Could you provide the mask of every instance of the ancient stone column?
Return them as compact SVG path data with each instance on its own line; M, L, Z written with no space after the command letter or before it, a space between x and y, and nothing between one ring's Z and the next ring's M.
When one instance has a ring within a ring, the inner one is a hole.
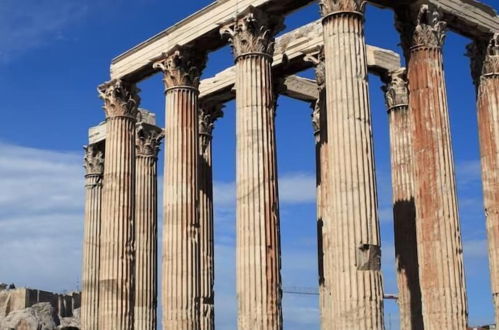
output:
M409 104L414 122L412 131L414 155L413 164L417 221L417 235L420 284L422 297L422 311L425 329L465 329L467 322L467 310L461 237L457 203L455 177L450 132L446 90L443 67L442 50L445 34L446 23L440 20L439 13L428 5L422 5L418 11L399 12L399 25L402 32L402 42L407 55L409 88Z
M105 183L102 194L101 255L99 285L99 329L114 330L130 330L134 328L135 280L135 127L136 123L137 107L140 101L136 87L120 80L114 80L99 87L100 96L105 102L104 109L106 113L106 139L104 175Z
M483 188L489 249L489 262L495 308L496 324L499 324L499 34L495 34L489 42L476 42L472 48L473 52L472 63L473 74L477 90L477 101L482 173Z
M156 330L157 326L157 211L157 158L161 141L164 135L162 128L143 122L138 122L136 129L136 203L135 209L136 229L136 261L135 276L136 280L135 295L135 330Z
M412 123L409 105L406 69L401 69L391 72L383 79L386 84L383 88L385 95L388 112L390 127L392 181L396 265L398 289L399 289L398 302L400 313L400 328L406 330L416 330L423 329L423 323L421 305L421 292L419 282L417 248L416 217L412 168L413 160L412 131Z
M86 173L85 178L85 211L84 228L83 251L82 280L81 321L82 329L91 330L98 330L99 292L99 274L100 252L101 205L101 200L104 165L104 143L90 145L85 148L84 168Z
M200 278L201 282L200 291L201 298L200 303L200 329L205 330L212 330L215 328L214 291L214 230L213 207L213 182L212 159L212 132L214 128L214 124L217 119L223 116L222 108L223 104L202 104L199 109L199 145L200 149L199 168L199 188L200 194L199 199L200 221L200 251L201 273Z
M262 11L250 8L239 15L235 20L222 27L221 34L229 37L236 60L236 93L237 169L236 173L237 195L237 283L238 309L238 329L282 329L281 297L279 212L275 136L275 100L271 67L272 61L274 35L279 27L279 21L267 16Z
M321 329L329 329L331 326L331 313L330 309L331 303L331 288L330 277L325 277L324 269L329 267L329 259L323 257L330 254L330 237L327 236L329 232L325 228L324 218L328 218L325 214L328 210L328 203L329 201L327 189L328 175L329 170L328 163L327 119L326 102L325 73L324 52L321 48L318 53L306 55L305 59L315 65L315 74L319 92L319 98L313 105L312 120L315 138L316 158L317 218L318 259L320 307Z
M327 186L329 203L328 210L323 217L324 227L330 239L329 253L323 257L328 259L328 268L324 270L325 278L330 278L332 296L330 309L331 321L329 329L383 329L383 291L380 267L381 252L378 216L370 106L369 102L366 49L364 30L364 9L366 1L356 0L320 0L323 19L326 79L328 155L329 171Z
M200 329L200 255L198 162L199 158L198 111L199 80L206 61L205 55L196 50L184 48L177 48L170 53L166 54L155 63L154 67L163 71L166 91L166 131L168 135L165 145L164 196L163 262L162 294L163 304L163 329Z

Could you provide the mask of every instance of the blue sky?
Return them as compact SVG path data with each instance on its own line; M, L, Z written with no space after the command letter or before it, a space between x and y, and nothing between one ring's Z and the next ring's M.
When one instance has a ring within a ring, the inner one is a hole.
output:
M87 129L103 120L102 102L97 98L96 86L108 79L110 59L206 5L210 1L150 0L65 0L2 0L0 4L0 83L2 94L0 136L0 281L53 291L72 290L79 286L83 208L82 146L87 141ZM482 200L474 88L469 73L469 61L464 55L469 40L449 32L444 52L453 143L457 175L471 325L493 323L493 313L489 281L484 217ZM283 259L283 279L285 287L317 287L317 280L314 172L314 146L309 105L281 96L277 118L277 137ZM216 228L216 312L218 329L234 329L236 318L234 276L235 217L234 213L235 129L234 102L226 106L225 117L216 124L214 143L214 161ZM396 293L391 203L388 123L379 78L370 75L370 89L373 118L383 252L383 274L386 293ZM318 297L284 294L285 329L318 329ZM368 43L400 52L398 35L394 30L392 12L368 6L366 18ZM160 124L164 122L164 101L161 77L155 76L138 85L142 90L142 106L156 113ZM204 76L209 77L233 63L229 47L211 54ZM286 18L288 30L320 18L315 4ZM386 302L387 329L398 329L397 306L392 302Z

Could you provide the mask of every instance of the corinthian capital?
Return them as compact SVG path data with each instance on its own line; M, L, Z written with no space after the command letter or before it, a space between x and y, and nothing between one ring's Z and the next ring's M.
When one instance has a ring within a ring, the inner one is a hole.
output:
M214 128L214 124L217 119L223 117L223 111L224 105L220 103L213 104L205 103L200 105L199 110L199 134L204 135L211 136Z
M403 46L406 50L414 50L424 48L442 48L445 40L447 24L446 22L441 20L441 16L438 10L432 6L425 4L420 6L416 16L410 8L405 12L399 12L397 26L402 35L402 42Z
M352 12L363 13L367 2L366 0L319 0L320 7L322 16L325 17L335 13L342 12Z
M473 79L476 86L479 85L481 78L485 78L499 75L499 33L495 33L489 41L477 40L467 46L467 54L470 58L471 62L471 70Z
M87 146L84 146L84 164L83 166L87 175L102 175L104 171L104 154L103 150L102 145L91 145Z
M220 30L221 35L227 38L232 46L233 52L236 59L247 54L264 54L269 56L273 56L274 50L275 34L282 29L282 18L273 17L268 15L261 10L253 7L250 7L243 12L233 21L222 26Z
M487 48L485 57L482 71L482 75L486 76L487 75L499 75L499 33L496 33L491 39L489 43Z
M138 110L138 106L140 102L140 98L138 94L140 91L134 84L130 84L120 80L114 80L98 86L98 92L100 97L104 102L104 109L107 117L110 118L127 116L125 117L135 118Z
M408 107L409 102L408 91L408 86L406 72L406 68L402 68L391 72L384 78L386 85L382 87L385 94L385 99L388 110L391 111L403 107Z
M162 71L164 74L164 78L165 88L184 87L192 87L197 89L199 86L201 74L206 65L206 53L191 48L183 47L176 47L171 53L165 53L153 62L153 68Z
M315 76L319 91L322 91L325 87L326 79L325 61L324 49L322 45L317 51L307 54L304 58L305 61L312 63L315 67Z
M138 156L153 157L157 157L160 147L161 142L164 137L164 131L160 128L156 126L141 122L137 124L136 131L136 152Z

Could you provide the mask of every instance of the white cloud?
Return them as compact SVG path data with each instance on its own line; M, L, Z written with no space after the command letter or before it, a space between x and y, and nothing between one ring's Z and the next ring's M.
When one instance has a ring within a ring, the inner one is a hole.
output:
M80 273L83 209L83 183L82 156L77 153L56 152L15 146L0 141L0 187L0 257L2 264L0 271L0 281L13 282L20 286L27 286L56 291L75 289Z
M483 239L484 240L468 240L463 242L463 249L465 258L487 258L488 252L487 244L487 240Z

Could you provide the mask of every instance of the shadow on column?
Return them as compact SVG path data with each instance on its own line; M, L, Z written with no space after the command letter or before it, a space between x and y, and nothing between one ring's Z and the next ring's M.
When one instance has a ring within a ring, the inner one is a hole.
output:
M413 197L410 201L402 200L395 203L393 213L394 211L395 247L395 251L398 267L397 272L405 274L407 283L408 293L410 297L411 325L411 329L417 330L424 329L422 313L421 294L420 284L418 270L419 272L416 225L416 211Z

